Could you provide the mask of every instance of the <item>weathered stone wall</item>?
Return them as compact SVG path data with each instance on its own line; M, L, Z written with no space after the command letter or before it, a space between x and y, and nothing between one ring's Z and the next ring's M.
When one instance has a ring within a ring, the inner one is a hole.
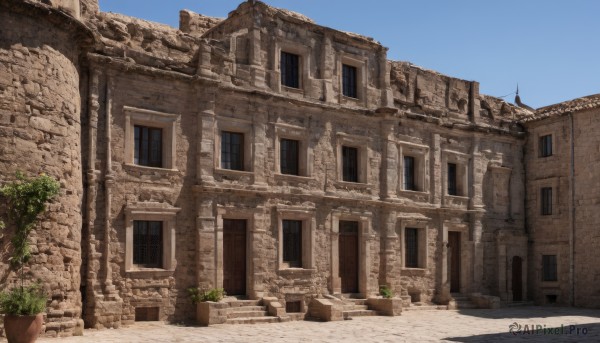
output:
M45 173L59 180L61 188L59 197L48 206L48 210L32 234L32 258L25 274L32 280L41 280L49 297L46 319L46 333L53 336L62 336L82 333L80 284L81 248L81 206L82 194L81 141L79 77L78 38L66 28L48 18L48 10L13 1L5 1L0 6L0 165L2 183L13 180L16 171L21 171L30 176ZM7 262L8 254L3 254L0 266L1 287L11 287L15 280L15 274L9 271ZM1 238L3 246L10 241L10 228ZM68 25L68 17L63 17L64 22ZM51 11L51 15L62 18Z

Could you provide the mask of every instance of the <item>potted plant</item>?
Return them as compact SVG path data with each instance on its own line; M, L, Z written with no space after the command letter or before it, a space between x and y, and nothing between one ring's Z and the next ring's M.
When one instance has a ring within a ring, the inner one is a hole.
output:
M43 292L39 283L25 282L24 266L29 260L31 255L28 237L37 222L39 215L45 211L47 202L51 200L58 194L60 186L56 180L44 174L38 176L34 178L27 178L21 173L17 172L16 180L0 187L0 195L5 199L8 218L8 222L14 226L14 234L11 241L12 247L12 255L9 259L11 266L19 275L19 285L9 290L0 293L0 312L4 313L4 330L9 343L34 342L40 333L43 323L43 313L46 307L47 297ZM3 221L0 228L4 228Z

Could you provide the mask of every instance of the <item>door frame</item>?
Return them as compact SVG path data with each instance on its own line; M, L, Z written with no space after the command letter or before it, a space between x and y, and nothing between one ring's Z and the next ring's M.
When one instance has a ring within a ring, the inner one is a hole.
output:
M462 276L463 274L464 266L463 264L464 260L462 257L464 248L462 244L464 240L464 233L461 231L457 231L450 230L448 233L448 247L447 251L448 257L448 281L449 289L450 293L463 293L464 288L465 289ZM458 255L459 260L458 263L459 269L457 274L458 278L458 291L452 291L452 277L453 273L452 266L452 259L453 251L451 251L451 242L450 238L451 234L458 234L458 246L459 250Z
M510 302L519 301L525 301L524 282L524 259L518 255L514 255L511 259L510 263L511 269L510 267L511 275L511 284L510 282L511 287L510 289L511 297ZM520 274L520 288L521 300L514 300L515 293L514 290L515 283L514 276ZM515 261L517 258L520 262L520 273L516 273L514 269L515 267Z
M358 287L358 295L365 298L369 296L369 268L371 259L370 252L370 245L369 240L372 224L372 216L370 212L366 213L360 213L333 211L331 217L331 245L330 256L331 260L330 267L331 276L329 282L329 287L332 294L341 294L341 278L339 275L339 221L354 221L358 222Z
M338 257L342 254L339 248L342 245L340 244L342 236L352 237L356 239L355 254L356 254L355 258L356 262L352 269L355 269L356 275L356 287L355 291L351 292L344 292L343 285L343 279L341 275L341 266L344 262L338 258L338 272L340 277L341 285L341 292L344 294L350 293L351 294L357 294L359 291L360 267L360 221L346 221L344 222L356 223L356 232L351 234L343 234L339 231L338 238ZM351 249L354 250L354 247Z
M250 299L256 299L261 296L261 292L264 286L256 283L263 281L255 278L253 258L254 254L255 236L265 233L265 230L255 230L258 214L257 209L247 209L231 207L218 206L217 211L216 222L217 226L215 232L215 288L222 288L224 275L223 264L223 219L227 219L246 220L246 296Z

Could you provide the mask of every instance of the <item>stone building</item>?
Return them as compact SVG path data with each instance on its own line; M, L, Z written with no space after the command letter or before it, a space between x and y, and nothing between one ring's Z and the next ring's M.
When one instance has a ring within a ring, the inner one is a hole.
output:
M62 1L7 0L0 2L0 181L9 181L18 169L32 174L45 172L59 179L63 190L34 234L35 252L29 273L44 281L50 297L45 332L54 335L78 334L85 327L114 328L143 319L191 321L196 313L185 289L223 287L230 294L257 300L274 296L291 311L307 312L311 299L330 296L367 298L378 295L380 285L386 285L408 305L412 302L448 304L461 297L506 302L531 300L598 307L598 291L588 287L599 275L593 262L595 191L594 169L599 141L593 134L597 96L531 111L479 93L479 84L443 75L408 63L387 60L387 49L371 38L320 26L304 16L255 1L244 2L224 20L182 10L179 29L113 13L99 13L96 0ZM15 279L4 262L0 267L3 285ZM550 146L552 156L540 158L541 145ZM542 190L552 206L548 215L547 200L542 210Z

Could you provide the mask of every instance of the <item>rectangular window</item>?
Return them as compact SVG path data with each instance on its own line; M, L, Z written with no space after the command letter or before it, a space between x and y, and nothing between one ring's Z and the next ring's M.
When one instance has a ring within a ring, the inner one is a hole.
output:
M557 260L556 255L543 255L542 258L542 267L543 281L557 281Z
M354 98L358 98L357 91L357 69L358 68L344 64L342 66L342 81L343 95L349 97Z
M416 190L415 179L415 158L413 157L408 156L404 156L403 160L404 162L404 190L409 190L414 191Z
M300 58L298 55L285 52L282 51L281 54L280 69L281 75L281 84L287 87L296 88L300 88L299 67L299 62Z
M546 135L539 138L539 153L540 157L547 157L552 156L553 153L552 148L552 135Z
M453 163L448 163L447 168L447 178L448 188L447 193L448 191L448 195L452 195L454 196L458 195L457 184L457 165Z
M134 128L134 163L138 165L162 168L162 129L135 125Z
M243 171L244 169L244 134L232 132L222 131L221 140L221 167L224 169Z
M280 144L280 168L282 174L295 175L299 175L299 141L295 140L285 139L281 139Z
M405 228L405 267L410 268L419 268L418 257L419 259L418 252L418 247L419 243L418 238L418 229L412 228Z
M358 149L353 147L342 146L343 177L343 181L350 182L358 182Z
M149 268L162 268L162 248L163 244L162 229L163 222L159 221L134 221L133 244L133 263L137 265Z
M551 215L552 213L552 188L550 187L543 187L541 190L541 214L544 215Z
M294 220L283 220L282 223L283 245L283 261L287 263L291 267L302 268L302 221Z

